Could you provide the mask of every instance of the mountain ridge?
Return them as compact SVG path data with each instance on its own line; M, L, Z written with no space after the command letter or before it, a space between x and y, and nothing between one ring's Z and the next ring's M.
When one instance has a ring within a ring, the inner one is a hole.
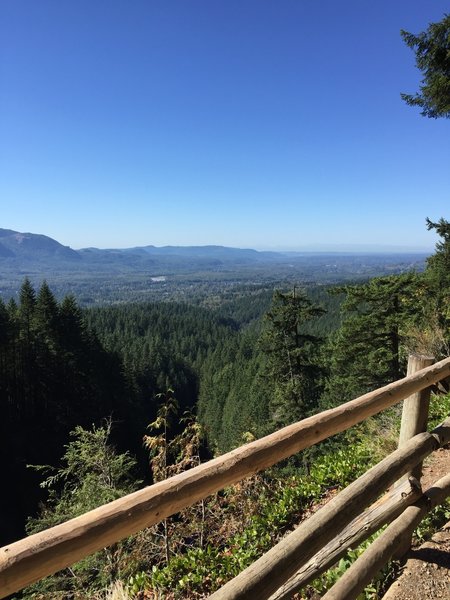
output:
M74 250L43 234L24 233L8 229L0 229L0 266L4 274L14 278L28 274L49 278L63 276L70 280L72 275L93 277L98 276L104 277L127 276L139 274L143 276L179 276L203 274L207 277L227 274L231 277L239 271L242 277L291 277L295 271L303 277L310 278L310 273L332 273L334 281L339 271L370 274L379 272L378 266L383 265L383 269L402 271L423 268L427 254L423 253L388 254L335 252L290 252L260 251L249 248L236 248L217 245L195 246L161 246L147 245L121 249L102 249L93 247Z
M39 233L21 232L10 229L0 228L0 257L25 257L31 253L38 253L28 257L39 261L39 253L53 254L64 258L76 259L83 255L93 254L97 255L126 254L166 256L216 257L221 258L242 257L267 260L310 255L342 255L353 254L358 255L381 254L411 254L424 255L432 252L431 250L400 246L371 244L370 247L356 244L350 245L319 245L307 246L298 249L274 250L260 250L214 244L198 245L172 245L156 246L152 244L122 248L101 248L93 246L74 249L61 243L47 235Z
M0 257L13 258L28 261L33 261L40 258L60 258L64 260L79 260L79 254L68 246L64 246L49 236L27 232L20 232L8 229L0 229Z

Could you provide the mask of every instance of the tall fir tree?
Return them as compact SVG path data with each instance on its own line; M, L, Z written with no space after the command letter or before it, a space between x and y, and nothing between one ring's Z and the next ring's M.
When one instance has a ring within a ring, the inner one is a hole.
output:
M418 276L413 273L399 276L392 276L375 278L366 283L335 288L334 293L344 293L346 298L342 305L344 316L343 324L335 335L330 347L330 375L322 401L323 407L340 404L368 391L379 387L397 379L405 372L401 357L401 348L402 336L412 323L420 317L417 292Z
M437 222L433 222L428 218L426 219L428 231L434 229L441 239L436 244L435 253L427 259L427 266L425 275L430 287L429 302L431 309L430 320L436 315L439 326L443 334L443 342L447 353L450 346L450 222L442 218Z
M307 415L316 407L319 398L322 370L319 359L320 338L305 331L305 325L325 312L322 308L311 303L305 294L295 288L290 293L275 292L271 309L265 316L265 327L260 339L261 348L267 358L267 377L274 385L273 397L270 404L271 418L276 428L300 419Z

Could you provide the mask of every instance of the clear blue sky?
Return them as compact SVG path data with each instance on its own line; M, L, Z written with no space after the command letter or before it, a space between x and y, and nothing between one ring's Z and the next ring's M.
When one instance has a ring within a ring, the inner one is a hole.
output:
M425 218L450 218L450 120L428 120L400 100L400 92L416 92L420 79L412 51L405 46L399 34L401 28L417 33L450 11L448 1L400 0L0 0L0 227L46 234L73 248L90 246L105 247L212 244L259 248L297 248L313 244L385 244L432 248L436 237L425 229Z

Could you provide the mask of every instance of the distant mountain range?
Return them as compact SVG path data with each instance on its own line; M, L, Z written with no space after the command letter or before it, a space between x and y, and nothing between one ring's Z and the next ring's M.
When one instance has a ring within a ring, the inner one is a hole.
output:
M104 262L108 263L118 260L128 262L146 262L155 258L159 260L172 257L182 261L186 259L217 262L229 262L242 264L256 262L285 262L297 257L303 257L308 254L329 255L387 253L396 253L424 255L428 253L405 248L399 249L392 247L375 246L370 250L364 251L363 247L356 246L352 249L333 250L332 248L319 250L317 246L300 251L259 251L252 249L243 249L216 245L194 246L168 246L158 247L151 245L121 249L112 249L86 248L75 250L43 234L26 233L0 228L0 259L9 259L35 263L52 261L56 263L65 262Z
M174 257L177 261L193 260L203 262L234 262L243 263L275 260L279 260L284 254L275 252L261 252L251 249L242 249L211 245L207 246L173 246L157 247L152 245L122 249L110 249L88 248L74 250L45 235L32 233L24 233L6 229L0 229L0 258L18 261L36 263L52 261L57 264L83 261L87 263L110 263L116 260L132 263L155 262L151 259L156 257L160 260L169 258L168 262L173 262Z
M172 246L156 247L148 244L148 246L120 249L109 249L87 248L78 251L79 256L90 261L110 262L116 260L129 263L152 264L158 263L169 264L179 263L183 264L192 263L214 266L224 263L237 264L241 265L262 262L276 261L281 259L286 260L282 253L270 252L261 252L251 249L242 249L219 246Z
M423 269L428 253L408 252L323 252L318 251L288 252L273 252L234 248L215 245L205 246L174 246L156 247L152 245L122 249L87 248L75 250L45 235L19 232L8 229L0 229L0 298L16 297L25 276L29 277L34 286L39 286L44 278L60 297L72 292L85 304L113 301L171 298L182 299L198 294L198 290L205 286L209 289L227 289L228 285L245 284L275 286L290 284L330 284Z
M345 267L346 272L374 272L374 265L383 265L399 271L423 267L426 254L408 252L391 254L355 252L273 252L234 248L215 245L203 246L171 246L157 247L152 245L122 249L110 249L88 248L74 250L45 235L19 232L7 229L0 229L0 274L22 276L29 273L37 276L50 277L60 274L78 273L107 275L141 273L154 276L206 272L213 273L270 269L272 273L306 268L323 269L330 273Z

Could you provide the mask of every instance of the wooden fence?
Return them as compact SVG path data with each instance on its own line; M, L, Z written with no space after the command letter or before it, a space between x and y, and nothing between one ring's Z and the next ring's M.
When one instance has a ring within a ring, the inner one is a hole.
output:
M408 547L414 527L431 507L441 503L450 493L450 475L433 485L431 489L423 493L419 482L421 463L426 456L450 441L450 418L429 433L425 432L427 420L430 386L450 376L450 357L433 365L430 357L410 357L407 377L351 401L298 422L185 472L126 496L71 520L13 543L0 549L0 599L40 579L70 565L84 557L158 522L212 494L356 424L405 399L399 448L351 484L253 564L211 596L215 599L287 599L296 591L333 565L349 548L358 544L387 523L392 523L385 531L326 594L325 599L354 599L372 577L389 559L397 549L403 550ZM390 491L379 497L391 485Z

